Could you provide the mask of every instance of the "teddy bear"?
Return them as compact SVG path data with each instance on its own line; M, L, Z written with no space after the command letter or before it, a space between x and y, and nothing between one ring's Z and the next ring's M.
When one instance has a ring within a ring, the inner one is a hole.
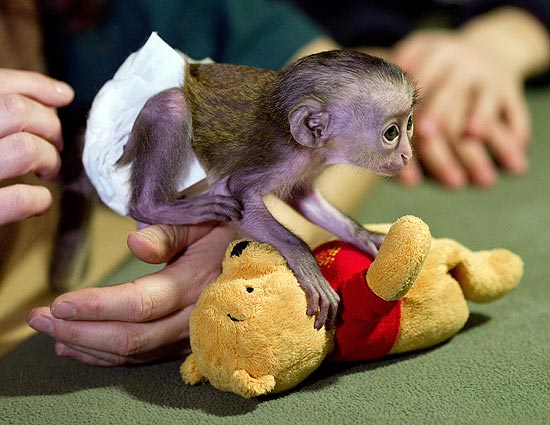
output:
M185 384L197 384L208 381L217 389L233 392L247 398L289 390L301 382L324 362L365 361L435 346L457 334L465 324L469 316L468 300L481 303L497 299L515 287L523 275L523 263L520 257L508 250L500 249L473 252L454 240L432 238L429 228L420 218L405 215L392 225L379 225L368 228L386 233L385 239L375 259L344 242L336 240L325 243L313 251L325 277L341 297L338 324L332 329L314 329L314 316L307 316L307 297L281 255L271 245L245 240L235 241L228 248L223 261L221 275L203 291L190 318L190 340L192 352L181 365L180 372Z

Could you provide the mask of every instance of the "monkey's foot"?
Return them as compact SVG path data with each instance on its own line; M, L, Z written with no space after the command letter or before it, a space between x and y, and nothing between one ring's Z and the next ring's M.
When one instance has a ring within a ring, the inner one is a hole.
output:
M144 206L140 205L130 208L130 215L138 221L146 223L157 223L179 225L196 224L209 221L217 221L219 222L237 220L241 220L242 207L241 203L236 199L228 196L204 194L191 198L181 199L169 204L151 205Z

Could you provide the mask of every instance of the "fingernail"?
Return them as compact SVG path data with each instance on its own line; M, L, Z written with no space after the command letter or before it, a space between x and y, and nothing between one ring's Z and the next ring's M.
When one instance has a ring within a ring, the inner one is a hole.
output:
M52 321L48 318L42 315L38 315L33 318L29 321L29 326L35 330L42 333L46 334L52 337L54 332L54 327Z
M62 343L57 342L55 345L55 351L58 356L63 357L70 357L71 353L70 351L71 351L67 346Z
M74 94L74 91L71 86L63 82L59 81L58 80L55 84L55 90L59 93L65 96L71 96L71 98Z
M51 310L51 314L55 317L61 319L71 319L75 317L76 311L75 307L72 303L66 302L60 302L52 306Z

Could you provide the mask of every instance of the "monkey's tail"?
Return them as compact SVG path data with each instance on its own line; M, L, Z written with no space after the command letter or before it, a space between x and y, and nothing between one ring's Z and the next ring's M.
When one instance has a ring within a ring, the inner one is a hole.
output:
M83 136L79 136L75 143L69 144L63 152L61 176L62 193L60 204L60 216L52 250L49 268L49 288L56 292L66 292L80 286L88 265L91 248L91 234L90 230L91 220L96 198L96 193L84 170L82 163L81 156L83 145Z

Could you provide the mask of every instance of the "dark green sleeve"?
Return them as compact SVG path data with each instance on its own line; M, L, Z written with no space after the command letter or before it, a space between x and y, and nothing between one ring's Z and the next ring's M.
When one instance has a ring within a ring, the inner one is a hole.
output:
M257 66L265 68L278 69L283 66L292 54L308 42L322 34L320 28L294 7L285 2L267 0L263 1L249 0L227 0L225 4L226 21L228 28L224 54L222 61Z
M281 68L293 53L308 42L322 34L321 29L293 5L283 1L263 0L175 0L160 2L149 0L139 0L150 30L156 30L168 43L195 58L210 56L214 61L277 69Z
M295 51L322 33L320 29L294 7L285 2L269 0L165 0L161 2L156 0L113 0L106 2L103 12L93 28L83 32L73 33L62 30L63 22L59 17L49 16L45 20L47 39L47 54L51 75L67 81L77 89L77 101L82 97L84 102L90 102L103 83L110 78L128 55L143 45L152 31L157 31L162 38L174 47L197 59L211 57L214 61L248 65L272 69L280 69Z

